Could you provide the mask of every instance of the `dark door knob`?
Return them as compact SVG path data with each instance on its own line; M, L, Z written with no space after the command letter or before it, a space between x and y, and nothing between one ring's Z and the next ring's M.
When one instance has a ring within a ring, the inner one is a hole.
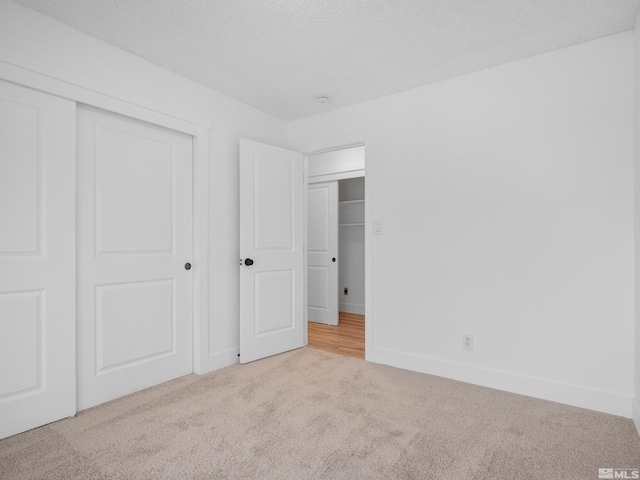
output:
M191 268L191 264L190 263L186 263L185 265L185 269L188 270L192 269Z
M332 259L332 262L336 263L334 262L336 262L336 258L334 256Z
M253 265L254 261L252 259L248 258L247 257L244 262L246 266L249 266Z

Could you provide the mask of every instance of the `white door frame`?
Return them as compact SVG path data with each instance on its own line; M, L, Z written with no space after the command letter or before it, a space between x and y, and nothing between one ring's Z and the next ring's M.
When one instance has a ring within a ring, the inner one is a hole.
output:
M304 180L305 184L304 199L304 264L303 268L304 274L304 333L305 345L308 345L308 322L307 313L308 307L307 288L307 236L308 230L307 207L307 186L310 180L308 173L308 157L317 154L364 145L365 149L365 267L365 360L371 360L371 354L374 348L374 281L373 244L374 206L373 202L374 168L374 142L375 136L373 132L364 132L327 140L312 144L302 149L304 153ZM361 173L346 172L342 174L336 174L314 177L320 179L333 180L362 176Z
M0 46L0 78L7 81L96 107L184 133L193 137L193 203L194 209L193 282L193 370L197 375L209 372L208 329L208 212L209 187L208 182L209 130L212 126L211 120L179 109L147 96L53 64L8 48Z

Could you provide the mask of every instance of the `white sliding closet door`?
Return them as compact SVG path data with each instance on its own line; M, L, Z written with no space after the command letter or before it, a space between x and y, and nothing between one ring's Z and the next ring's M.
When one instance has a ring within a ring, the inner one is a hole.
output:
M307 253L308 265L307 269L308 287L308 320L314 322L337 326L338 322L338 219L338 181L311 184L308 187L308 236Z
M78 213L79 219L78 254L78 410L84 409L192 372L192 301L193 291L192 272L186 264L191 262L193 237L192 228L192 137L160 127L85 106L78 108Z
M75 383L75 102L0 81L0 439L76 414Z

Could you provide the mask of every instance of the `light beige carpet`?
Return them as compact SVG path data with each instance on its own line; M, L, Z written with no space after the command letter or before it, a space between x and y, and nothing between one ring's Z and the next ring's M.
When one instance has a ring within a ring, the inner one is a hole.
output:
M468 479L598 479L598 468L640 467L640 442L631 420L375 364L313 349L305 348L242 366L235 365L201 377L191 375L88 410L71 418L0 441L0 479L13 479L434 479L443 480Z

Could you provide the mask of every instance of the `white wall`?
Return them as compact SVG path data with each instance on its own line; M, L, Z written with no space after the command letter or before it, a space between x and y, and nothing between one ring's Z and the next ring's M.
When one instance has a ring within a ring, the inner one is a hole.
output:
M301 151L364 131L375 138L371 156L367 153L367 176L372 175L373 218L382 223L382 235L374 235L373 260L372 336L368 332L367 359L630 417L633 391L633 38L627 32L294 122L288 126L291 146ZM462 333L475 335L475 351L462 350Z
M94 84L97 91L116 91L117 98L161 105L161 110L180 112L192 112L211 120L212 128L209 134L210 235L209 240L209 292L209 339L210 369L236 362L239 342L238 199L238 138L244 137L280 146L287 146L286 125L283 121L158 67L8 0L3 0L0 4L0 61L13 62L17 58L41 66L45 63L47 71L73 82Z

